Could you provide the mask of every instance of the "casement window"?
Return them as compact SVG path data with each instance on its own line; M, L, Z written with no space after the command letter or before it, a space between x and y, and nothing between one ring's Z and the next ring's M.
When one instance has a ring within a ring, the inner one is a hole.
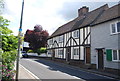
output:
M73 32L73 36L74 38L78 38L79 36L79 30L77 30Z
M63 50L61 49L62 50L58 50L58 55L63 55Z
M120 32L120 22L118 22L117 25L117 32Z
M50 46L52 43L53 45L53 40L51 38L49 41Z
M106 54L107 56L106 57L108 61L120 61L120 50L116 50L108 49L106 50Z
M73 52L75 56L76 55L79 55L79 48L74 48Z
M116 22L118 23L112 23L111 26L111 34L113 34L120 33L120 22Z
M63 35L61 36L59 36L59 42L63 42Z

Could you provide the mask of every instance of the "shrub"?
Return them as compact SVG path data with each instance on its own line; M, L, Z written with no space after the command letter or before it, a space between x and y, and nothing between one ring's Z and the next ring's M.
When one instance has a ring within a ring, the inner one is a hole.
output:
M31 50L26 51L29 53L33 53L35 51Z
M46 48L40 48L40 53L46 53L47 52Z
M2 55L2 67L1 65L2 69L2 80L8 81L6 80L12 80L14 76L15 72L14 68L13 70L14 66L14 62L16 59L16 57L17 51L15 50L11 51L3 52Z
M39 56L41 53L46 53L47 52L46 48L42 47L43 48L40 48L36 50L33 51L36 53L38 53Z

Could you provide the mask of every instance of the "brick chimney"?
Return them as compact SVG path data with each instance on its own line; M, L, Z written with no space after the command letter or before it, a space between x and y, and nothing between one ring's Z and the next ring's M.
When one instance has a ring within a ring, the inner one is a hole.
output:
M78 9L78 16L85 16L86 14L89 10L89 8L85 6L81 7L83 8Z

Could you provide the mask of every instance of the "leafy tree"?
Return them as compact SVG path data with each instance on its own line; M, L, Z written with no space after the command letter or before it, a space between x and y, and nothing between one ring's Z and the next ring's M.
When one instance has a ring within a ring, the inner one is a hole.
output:
M34 28L34 30L27 30L24 38L25 42L29 42L30 49L31 47L33 50L37 50L38 48L45 47L47 43L47 39L49 35L47 31L45 29L44 31L41 25L35 25Z
M10 51L14 49L17 49L17 39L18 41L17 37L16 37L12 34L13 32L9 29L6 27L10 24L7 24L10 22L6 19L2 19L4 18L1 16L0 17L0 22L1 20L0 25L0 29L2 36L1 34L2 38L2 49L5 53L5 51Z
M2 60L1 58L2 62L2 76L3 74L2 79L5 81L10 81L11 78L12 80L14 73L13 69L14 67L14 62L16 58L17 50L16 51L17 47L17 41L18 43L17 39L18 41L17 37L12 34L13 32L9 29L6 27L8 26L10 21L9 22L6 18L5 20L1 15L0 18L0 44L1 42L0 47L0 56L2 56Z

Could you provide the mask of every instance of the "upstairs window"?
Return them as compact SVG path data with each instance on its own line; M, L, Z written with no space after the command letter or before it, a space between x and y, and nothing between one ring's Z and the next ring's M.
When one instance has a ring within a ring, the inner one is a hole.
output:
M117 25L117 32L120 32L120 22L118 22Z
M111 24L111 31L112 35L114 33L116 33L116 29L115 24Z
M120 22L115 23L111 24L111 34L113 34L120 33Z
M50 46L53 42L53 40L51 38L49 41Z
M63 35L61 36L59 36L59 42L63 42Z
M74 30L73 36L74 38L78 38L79 36L79 31L77 29L75 32Z

